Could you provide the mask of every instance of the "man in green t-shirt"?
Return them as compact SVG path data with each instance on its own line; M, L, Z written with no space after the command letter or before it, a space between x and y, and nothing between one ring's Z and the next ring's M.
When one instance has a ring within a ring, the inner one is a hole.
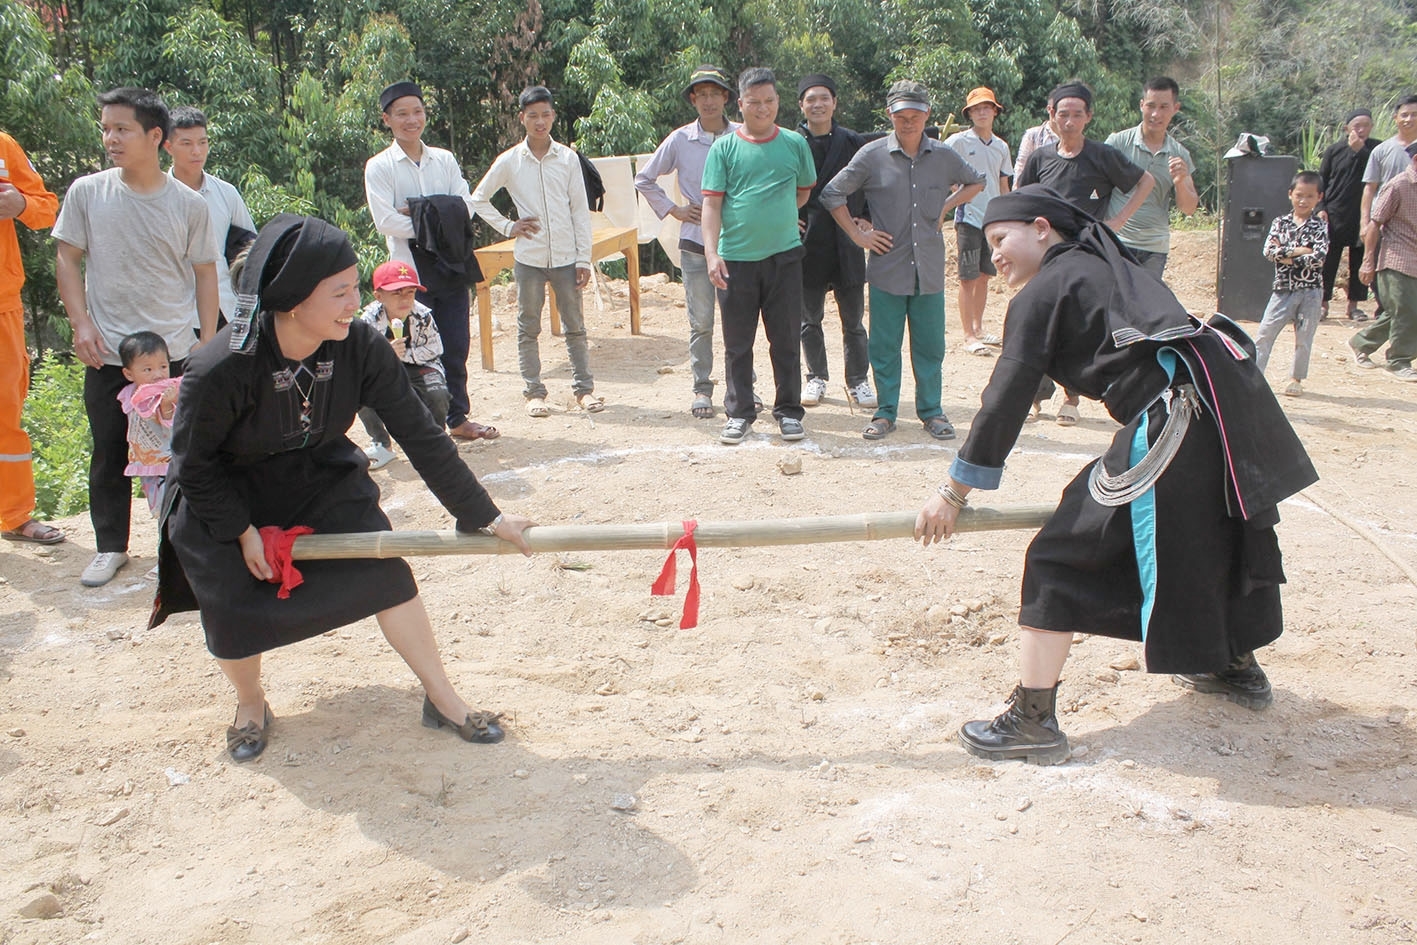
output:
M741 74L738 82L743 125L712 144L702 177L704 250L710 279L718 290L725 355L725 409L728 419L719 439L730 446L742 442L757 414L753 400L753 345L760 316L767 336L776 390L773 410L783 441L801 440L805 435L801 399L800 348L803 249L797 224L799 208L807 201L818 175L806 140L775 125L779 101L772 70L752 67Z

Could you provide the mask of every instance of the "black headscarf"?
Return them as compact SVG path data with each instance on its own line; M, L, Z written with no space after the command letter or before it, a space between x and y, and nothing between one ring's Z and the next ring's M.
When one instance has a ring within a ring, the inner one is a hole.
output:
M1103 260L1112 272L1114 288L1107 305L1108 330L1119 348L1143 340L1166 340L1192 333L1197 323L1161 281L1141 266L1106 225L1067 201L1056 192L1042 184L1031 184L992 199L985 212L982 229L999 222L1030 222L1041 216L1065 239Z
M1079 80L1061 84L1053 89L1049 97L1051 104L1055 105L1059 101L1065 98L1077 98L1083 101L1088 111L1092 111L1093 101L1093 94L1091 89Z
M262 227L250 249L237 286L237 310L232 322L230 346L233 351L248 353L252 351L267 313L289 311L309 297L320 282L357 264L357 258L345 232L316 217L279 214Z

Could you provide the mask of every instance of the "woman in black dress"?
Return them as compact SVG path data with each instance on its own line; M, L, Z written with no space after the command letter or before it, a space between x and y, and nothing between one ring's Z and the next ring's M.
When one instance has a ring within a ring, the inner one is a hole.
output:
M958 738L968 751L983 758L1051 764L1066 760L1070 749L1055 717L1057 684L1075 631L1143 642L1148 672L1169 672L1186 688L1223 695L1253 709L1271 702L1271 686L1252 653L1282 633L1279 585L1284 579L1275 531L1277 503L1318 478L1253 359L1253 343L1222 315L1203 322L1187 314L1168 289L1134 262L1109 229L1043 186L1031 185L991 201L983 223L996 267L1019 291L1008 307L1002 351L966 440L942 485L917 517L916 537L927 544L948 538L972 488L995 489L1042 377L1101 401L1123 427L1102 459L1084 469L1065 489L1058 508L1027 551L1021 594L1021 679L1003 715L963 725Z
M260 528L306 526L325 533L389 530L364 453L345 436L360 406L374 408L429 487L463 532L480 528L529 552L522 534L530 520L500 512L414 393L392 348L358 317L360 294L355 254L343 232L320 219L281 214L261 229L242 268L233 267L239 295L238 317L190 358L174 423L173 454L161 530L160 585L152 624L178 611L199 608L209 650L236 690L238 704L227 747L238 762L255 758L265 749L272 717L260 679L261 653L370 616L424 685L423 724L451 728L469 742L496 742L504 735L494 714L471 711L446 675L427 614L407 564L401 558L301 561L302 584L280 597Z

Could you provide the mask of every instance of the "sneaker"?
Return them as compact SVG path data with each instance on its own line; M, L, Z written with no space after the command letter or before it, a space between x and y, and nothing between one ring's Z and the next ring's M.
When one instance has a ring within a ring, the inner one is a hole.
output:
M849 387L847 391L848 396L857 406L865 408L875 408L878 404L877 396L868 381L864 381L853 387Z
M82 573L80 582L83 586L92 587L103 586L113 579L119 569L128 564L129 558L125 552L101 552L96 555Z
M1348 344L1353 354L1353 362L1355 367L1362 369L1371 369L1376 367L1369 354L1362 351L1350 340Z
M1302 396L1303 390L1301 382L1297 380L1291 380L1289 384L1285 387L1283 392L1286 396L1295 397Z
M1391 369L1387 372L1389 376L1395 379L1408 382L1417 382L1417 371L1409 366L1404 366Z
M785 441L797 441L805 438L805 430L801 422L792 418L784 418L779 421L779 427L781 439Z
M809 379L804 386L801 397L802 406L818 406L825 396L827 389L827 384L824 379L815 377Z
M379 443L371 443L364 451L369 460L369 467L370 471L380 469L387 465L395 458L395 454L386 445Z
M719 437L721 443L729 445L736 445L744 440L751 426L751 421L740 418L730 418L725 425Z

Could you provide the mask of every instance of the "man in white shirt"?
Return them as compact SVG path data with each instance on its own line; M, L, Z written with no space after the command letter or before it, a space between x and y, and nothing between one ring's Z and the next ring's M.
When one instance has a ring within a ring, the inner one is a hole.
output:
M194 106L180 106L172 110L172 130L163 147L172 158L171 176L200 194L207 203L211 216L213 233L217 243L216 268L221 315L219 327L235 314L236 296L230 277L226 252L228 248L230 231L234 227L247 231L253 240L257 228L241 195L233 185L204 171L210 148L206 115Z
M551 131L556 115L550 91L540 85L526 88L519 96L519 120L526 131L526 139L498 156L471 195L471 203L476 213L503 236L515 238L514 273L518 296L518 354L528 415L537 419L549 416L546 385L542 382L538 339L547 283L552 287L562 323L573 374L572 390L579 406L591 413L604 410L603 400L594 394L580 293L591 277L591 222L583 174L576 151L551 139ZM512 221L494 208L490 197L504 188L515 204L518 220Z
M365 175L366 198L376 229L385 235L390 259L417 267L409 243L416 234L407 204L410 198L443 195L463 197L470 215L474 211L466 178L452 152L427 145L420 139L428 121L420 87L411 81L392 84L379 95L383 124L393 133L393 144L366 162ZM451 436L472 440L493 439L501 434L494 428L469 419L470 403L467 388L467 361L470 345L470 297L467 285L439 291L418 293L418 301L430 308L444 345L443 363L450 397L447 425Z

